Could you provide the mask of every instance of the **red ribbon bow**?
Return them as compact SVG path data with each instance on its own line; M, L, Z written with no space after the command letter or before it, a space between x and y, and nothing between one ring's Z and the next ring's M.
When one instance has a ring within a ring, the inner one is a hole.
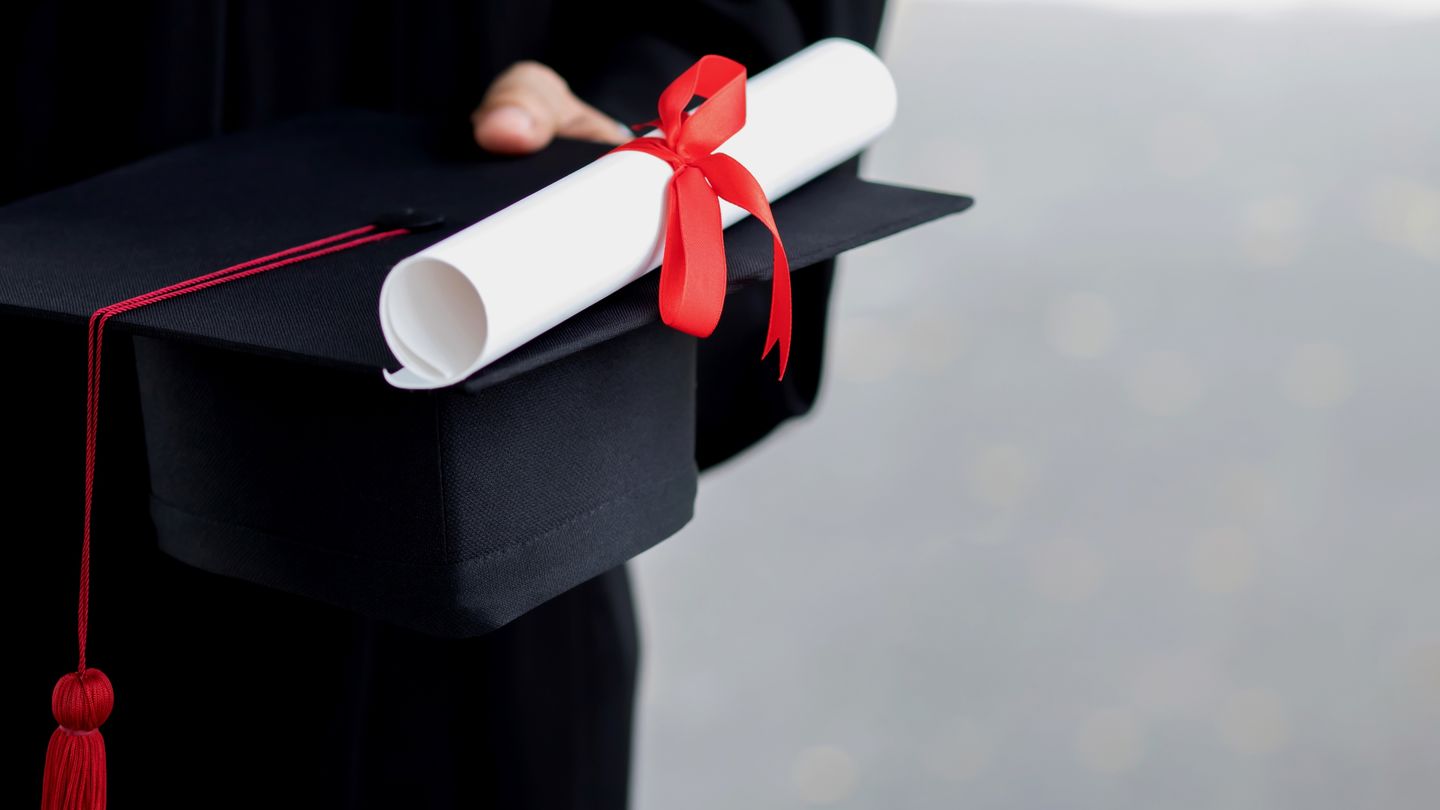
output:
M744 126L746 111L746 68L725 57L706 55L673 81L660 96L658 125L664 137L641 137L617 147L615 151L639 151L667 161L674 169L667 195L667 216L659 295L660 312L666 325L701 338L710 335L719 321L726 293L727 275L719 199L724 199L750 212L772 233L774 264L771 307L763 358L778 344L780 377L784 376L791 338L791 298L788 260L765 193L751 173L732 157L713 151ZM696 95L706 99L688 116L684 109Z

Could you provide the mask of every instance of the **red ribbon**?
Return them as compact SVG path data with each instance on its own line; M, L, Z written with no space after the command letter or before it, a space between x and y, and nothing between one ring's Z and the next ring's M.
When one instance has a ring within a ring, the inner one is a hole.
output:
M772 232L774 264L771 306L763 359L778 343L780 377L784 376L791 338L791 297L788 260L765 193L752 174L731 156L713 151L744 126L746 113L746 68L725 57L706 55L673 81L660 96L658 125L664 137L641 137L617 147L615 151L638 151L663 159L675 169L668 188L664 254L661 269L659 301L662 318L667 325L700 338L711 334L719 321L728 283L719 200L724 199L750 212ZM687 116L685 108L696 95L706 100Z

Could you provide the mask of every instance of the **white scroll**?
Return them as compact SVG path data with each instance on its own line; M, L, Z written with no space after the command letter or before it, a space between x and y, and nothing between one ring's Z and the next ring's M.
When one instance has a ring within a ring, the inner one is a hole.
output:
M612 153L396 265L381 288L379 314L385 340L404 367L385 376L393 386L411 389L431 389L452 385L659 266L662 255L666 192L673 169L661 159L634 152ZM747 124L718 149L747 167L773 201L856 154L890 126L896 110L895 85L883 63L868 48L844 39L828 39L811 46L747 81ZM722 219L727 227L749 214L722 200Z

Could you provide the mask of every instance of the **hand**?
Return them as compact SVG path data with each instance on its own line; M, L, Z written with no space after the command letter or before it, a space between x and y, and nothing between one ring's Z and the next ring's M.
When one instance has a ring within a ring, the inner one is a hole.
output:
M562 77L549 67L534 61L523 61L513 65L498 76L488 90L481 104L471 115L475 141L484 149L494 153L515 155L532 153L545 147L557 136L617 144L627 141L631 136L628 128L577 98Z

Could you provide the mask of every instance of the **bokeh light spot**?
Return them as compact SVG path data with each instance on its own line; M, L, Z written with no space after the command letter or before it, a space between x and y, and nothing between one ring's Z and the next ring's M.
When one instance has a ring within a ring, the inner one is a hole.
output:
M1097 293L1076 293L1056 301L1051 307L1048 318L1048 331L1052 345L1062 355L1079 358L1092 358L1101 356L1110 348L1115 336L1115 318L1109 301Z
M1241 236L1243 252L1250 263L1262 267L1281 267L1294 264L1299 257L1303 247L1307 217L1299 200L1289 196L1279 196L1252 201L1245 210Z
M1162 174L1179 179L1194 179L1207 173L1218 163L1220 156L1219 140L1213 123L1209 117L1194 111L1185 111L1168 115L1158 121L1152 131L1149 146L1152 165Z
M1077 758L1087 769L1101 773L1120 773L1133 770L1143 758L1145 751L1145 729L1138 715L1131 710L1119 708L1097 710L1085 718L1075 737L1074 745Z
M1189 558L1189 571L1192 580L1199 589L1208 593L1225 594L1239 591L1253 581L1257 567L1257 553L1255 545L1245 534L1233 529L1218 529L1202 533L1191 548Z
M1289 400L1302 407L1320 409L1333 407L1345 401L1354 390L1353 364L1348 353L1340 347L1326 343L1312 343L1301 346L1294 354L1282 373L1281 382L1284 393Z
M921 761L927 771L946 781L959 782L972 780L988 768L991 758L993 746L990 736L970 722L960 722L949 730L943 738L921 750Z
M1030 460L1020 448L1009 445L995 445L983 449L968 463L966 481L968 493L977 500L996 508L1012 507L1022 501L1029 487L1032 473Z
M1239 753L1252 756L1259 756L1272 753L1284 747L1288 740L1289 730L1283 707L1277 695L1266 689L1247 689L1236 692L1229 696L1219 716L1222 737L1228 746Z
M1408 250L1431 262L1440 262L1440 190L1409 178L1386 178L1377 182L1371 191L1368 209L1371 235L1378 241Z
M1087 601L1099 590L1104 578L1105 568L1104 561L1091 545L1074 540L1064 540L1038 547L1032 551L1029 563L1029 579L1031 587L1037 594L1053 601L1072 604Z
M805 749L798 754L792 766L792 781L800 796L806 803L814 805L826 805L842 801L853 794L857 781L857 768L853 757L844 749L831 745L822 745Z

